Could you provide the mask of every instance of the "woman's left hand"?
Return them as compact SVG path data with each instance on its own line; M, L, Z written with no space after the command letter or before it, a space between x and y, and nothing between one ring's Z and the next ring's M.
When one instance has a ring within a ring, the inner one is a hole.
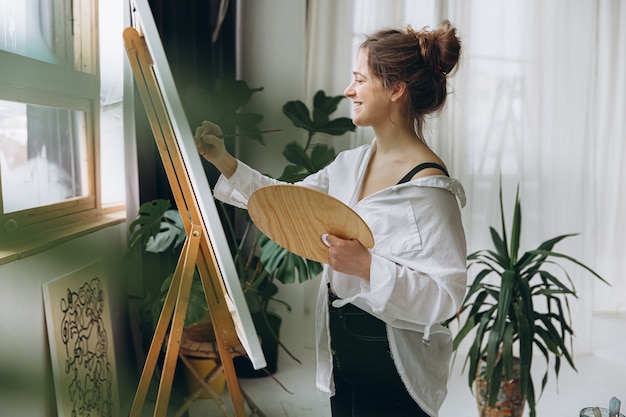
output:
M357 276L368 281L370 278L370 273L371 255L368 249L356 239L352 239L346 240L334 235L325 235L325 243L329 246L328 257L328 264L334 270L345 274Z

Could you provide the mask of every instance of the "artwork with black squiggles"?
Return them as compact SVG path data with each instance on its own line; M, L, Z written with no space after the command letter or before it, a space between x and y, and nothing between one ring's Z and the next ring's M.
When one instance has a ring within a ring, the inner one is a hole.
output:
M60 330L66 354L64 369L71 381L67 388L72 405L72 417L93 416L112 417L114 414L112 365L108 357L114 353L108 351L108 338L103 315L105 303L101 279L97 277L85 282L77 291L68 287L66 297L61 299L59 307L63 316Z

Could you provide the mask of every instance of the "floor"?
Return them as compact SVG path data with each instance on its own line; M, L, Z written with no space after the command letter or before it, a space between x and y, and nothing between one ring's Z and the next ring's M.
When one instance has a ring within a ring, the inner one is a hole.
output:
M578 372L574 371L566 365L562 367L557 386L553 373L542 397L538 401L537 416L562 417L577 417L582 408L590 406L608 407L609 399L614 396L623 401L622 412L626 411L626 314L620 315L604 315L594 318L594 336L593 355L575 356L575 362ZM281 386L270 378L250 379L239 379L241 387L252 399L266 417L330 417L328 398L314 387L314 350L306 349L300 358L302 365L297 363L286 355L280 355L278 371L274 376L291 392L287 392ZM440 417L474 417L478 415L474 398L468 387L466 374L462 373L462 357L454 362L449 385L449 394L440 412ZM189 409L189 417L207 417L224 415L212 400L196 400ZM226 403L230 402L227 391L224 395ZM528 416L529 411L525 410L524 416Z

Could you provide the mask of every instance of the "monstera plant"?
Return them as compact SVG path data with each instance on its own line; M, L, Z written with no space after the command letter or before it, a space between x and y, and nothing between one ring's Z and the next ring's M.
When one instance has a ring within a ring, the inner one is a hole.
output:
M469 364L468 381L470 388L475 384L478 403L485 408L480 415L521 415L524 405L528 402L530 417L536 416L536 388L531 373L534 355L539 353L547 363L546 370L541 381L541 392L546 387L551 362L557 378L564 360L575 370L572 352L572 337L574 333L570 312L570 300L578 296L568 271L560 262L565 261L571 265L581 268L592 277L608 283L589 267L572 257L554 250L556 244L576 234L561 235L543 242L535 249L520 254L520 238L522 230L522 213L518 187L515 202L510 234L507 235L502 199L502 186L500 188L501 233L490 227L493 248L476 251L468 256L468 269L474 269L478 271L468 290L457 317L465 319L453 341L455 351L466 338L471 341L465 364ZM515 396L521 409L502 412L507 390ZM520 385L514 390L503 388L517 379Z

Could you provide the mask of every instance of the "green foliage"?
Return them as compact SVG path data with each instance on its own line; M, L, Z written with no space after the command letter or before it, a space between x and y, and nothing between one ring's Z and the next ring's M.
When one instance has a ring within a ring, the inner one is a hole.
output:
M330 135L337 136L342 135L348 131L354 131L355 127L350 118L342 117L334 119L330 119L330 115L336 111L339 103L346 97L342 95L334 96L327 96L323 90L318 90L314 96L313 103L313 108L312 113L302 101L296 100L287 102L283 107L283 112L292 122L296 127L306 129L310 134L319 133L326 133Z
M168 249L173 249L181 245L185 238L184 229L178 211L171 209L171 203L167 200L157 200L144 204L139 208L138 216L129 226L130 237L128 243L128 249L139 247L151 252L163 252Z
M286 145L282 153L290 164L285 167L279 179L291 183L299 181L327 166L337 156L334 148L324 144L312 143L313 136L317 133L322 133L334 136L340 136L349 131L354 131L356 127L349 118L343 117L333 119L329 117L337 110L338 104L346 97L341 95L335 96L327 96L323 90L319 90L314 96L313 103L313 108L311 112L302 101L297 100L287 102L283 107L283 113L290 119L294 126L305 130L309 133L306 142L303 146L297 142L292 142Z
M216 80L209 90L196 86L190 86L185 93L183 103L188 120L193 128L200 125L206 118L220 125L225 137L236 135L263 143L262 135L257 125L262 121L264 115L241 111L255 93L263 90L263 87L251 89L245 81L237 80L230 74ZM156 200L144 204L139 208L138 218L131 223L129 229L130 234L127 255L138 249L147 252L158 253L173 259L170 263L175 265L186 236L180 213L171 207L170 200ZM173 272L164 278L158 291L148 292L145 296L143 304L142 321L144 330L152 333L171 283ZM185 324L190 325L206 319L208 308L198 273L194 270L194 277Z
M309 146L309 152L296 142L292 142L286 145L282 153L285 158L292 163L284 167L283 172L279 178L280 180L292 183L300 181L310 174L318 171L328 165L335 158L336 154L334 148L324 144L317 144Z
M174 265L180 254L186 235L180 212L172 208L169 200L160 199L142 204L138 212L138 216L129 226L128 255L131 251L138 250L154 253L159 253L171 258ZM142 331L144 338L150 339L154 331L173 277L173 270L163 280L158 291L154 292L148 291L143 300L141 313ZM185 321L185 327L206 320L208 313L208 307L198 272L195 269Z
M275 298L278 291L275 279L285 284L296 282L296 274L300 283L311 279L322 271L321 264L303 258L287 251L256 230L246 211L239 208L238 212L243 218L244 231L239 238L222 202L216 202L225 214L222 218L231 252L241 285L251 310L266 313L270 302L285 303ZM283 155L289 163L279 179L288 182L296 182L323 168L333 161L336 155L334 148L325 144L313 143L313 136L317 133L339 135L356 130L350 119L342 117L334 119L329 118L344 96L329 97L321 90L315 94L311 112L302 101L288 101L283 108L284 113L296 127L305 129L309 134L304 145L294 141L284 146ZM248 103L252 95L264 88L251 89L245 82L229 77L224 77L216 82L210 91L197 87L189 88L185 97L185 110L191 124L194 128L207 119L219 125L226 136L235 135L263 143L262 136L257 125L263 118L261 114L241 112L241 108ZM185 231L178 211L172 209L169 200L157 200L141 205L138 218L130 224L129 250L141 249L147 251L177 256L185 239ZM171 273L163 282L159 291L145 296L142 318L154 329L172 278ZM206 317L206 300L196 271L186 321L188 325ZM288 354L293 355L281 344Z
M501 236L494 228L489 227L494 248L476 251L468 256L468 269L480 268L467 293L457 317L466 314L466 320L453 340L453 349L457 349L463 340L474 331L474 337L464 364L469 364L468 382L471 389L477 374L479 362L486 359L486 376L489 383L489 405L494 407L502 378L509 381L513 375L514 344L519 349L521 396L529 405L530 416L534 417L536 404L535 387L531 375L533 348L542 354L546 362L546 370L541 382L541 392L547 384L550 364L554 358L554 371L557 379L563 358L576 371L571 351L573 331L571 320L569 296L577 297L575 288L567 270L557 260L566 260L582 268L595 277L608 284L604 279L591 269L572 257L552 250L557 243L576 234L562 235L545 241L534 250L530 250L519 256L522 221L521 204L517 190L510 236L510 241L507 235L502 199L502 191L500 187ZM495 282L488 279L496 277Z
M198 126L205 120L210 120L221 127L225 137L237 134L241 137L263 143L262 134L257 125L264 119L262 114L240 111L250 100L254 93L262 91L264 87L250 88L245 81L237 80L230 74L217 79L209 91L199 86L190 86L184 96L184 102L185 112L193 129Z
M300 101L289 101L283 107L284 114L290 119L294 126L305 129L308 133L307 142L303 145L295 141L286 145L282 153L290 164L285 167L279 180L292 183L303 180L307 176L321 170L333 161L336 155L334 148L325 144L313 143L314 134L323 133L338 136L342 135L349 131L354 131L356 127L349 118L341 117L334 119L329 118L335 112L341 100L345 99L344 95L328 96L320 89L314 96L313 103L313 109L309 110L305 104ZM296 272L300 282L310 279L320 273L322 269L321 264L301 258L279 246L262 233L258 233L257 242L260 247L260 257L266 271L283 283L295 282Z
M294 271L296 272L300 283L301 283L322 272L322 267L320 263L303 258L298 256L294 256L263 234L259 234L258 241L262 249L261 252L260 260L265 267L265 271L273 271L273 276L284 284L295 282L295 276Z
M286 284L296 282L297 275L299 283L311 279L323 270L320 263L305 259L281 247L255 228L246 210L238 210L243 219L244 229L239 239L222 202L217 202L225 213L223 217L231 251L244 293L251 311L260 312L265 319L270 302L278 302L290 309L289 305L275 298L278 288L274 280ZM333 147L323 144L313 143L313 138L316 133L341 135L356 128L349 118L329 118L344 96L329 97L321 90L314 95L313 108L311 112L302 101L289 101L283 107L283 112L296 127L305 129L309 134L304 145L294 141L286 145L282 153L289 163L284 169L278 180L292 183L299 181L325 167L334 160L336 153ZM297 360L279 340L280 346L293 358Z

